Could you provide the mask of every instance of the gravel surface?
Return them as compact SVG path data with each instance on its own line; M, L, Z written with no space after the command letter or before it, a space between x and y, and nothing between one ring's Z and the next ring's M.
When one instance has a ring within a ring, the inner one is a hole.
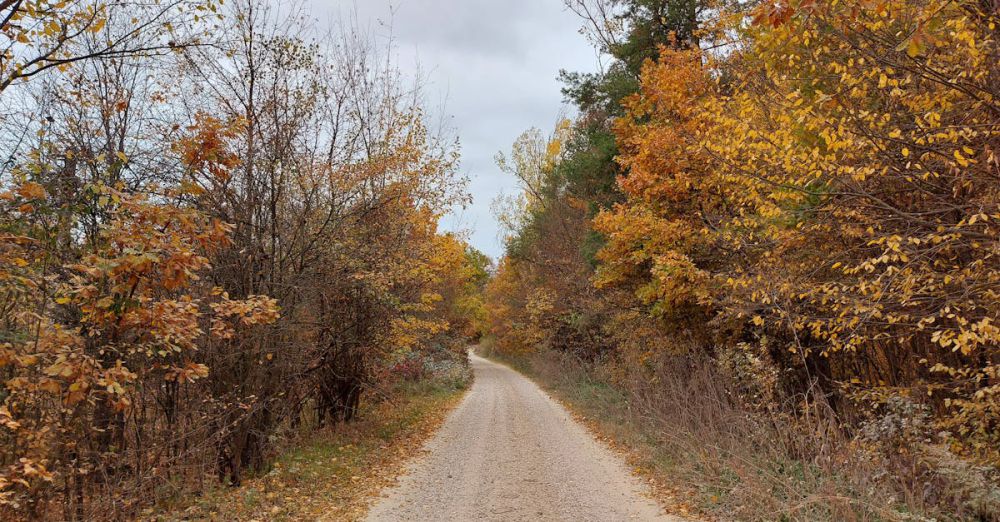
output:
M439 432L426 446L427 454L414 462L396 487L386 492L369 514L368 521L462 521L481 520L514 521L567 521L682 520L662 514L656 503L648 498L642 484L610 450L600 444L559 405L529 380L511 369L473 355L470 359L476 376L473 387Z

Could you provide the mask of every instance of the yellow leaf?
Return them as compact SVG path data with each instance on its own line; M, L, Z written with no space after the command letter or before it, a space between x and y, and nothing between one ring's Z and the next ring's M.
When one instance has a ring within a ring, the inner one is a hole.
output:
M90 33L97 33L101 31L104 27L106 23L106 19L97 19L89 28Z
M970 162L965 158L959 150L954 150L954 156L956 160L960 166L965 167L969 166Z

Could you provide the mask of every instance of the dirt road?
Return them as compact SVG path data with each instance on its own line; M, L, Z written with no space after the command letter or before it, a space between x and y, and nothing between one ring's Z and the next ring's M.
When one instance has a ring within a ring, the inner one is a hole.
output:
M476 377L471 391L427 446L428 453L413 464L398 486L386 492L369 514L368 521L574 521L681 520L663 515L655 503L644 496L643 486L609 450L601 445L560 406L529 380L505 366L472 355L472 364Z

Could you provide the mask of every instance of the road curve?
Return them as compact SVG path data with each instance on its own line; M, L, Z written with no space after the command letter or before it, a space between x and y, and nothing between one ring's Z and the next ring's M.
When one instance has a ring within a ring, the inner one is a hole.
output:
M682 520L664 515L653 501L646 497L644 487L608 449L600 444L560 406L529 380L509 368L472 355L471 363L475 373L475 381L469 393L426 447L427 454L412 464L397 486L387 491L369 513L368 520L374 522L409 521L569 521Z

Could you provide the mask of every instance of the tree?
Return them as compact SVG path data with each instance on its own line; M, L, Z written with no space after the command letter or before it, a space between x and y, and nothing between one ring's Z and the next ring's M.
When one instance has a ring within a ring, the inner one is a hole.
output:
M597 227L611 239L601 256L601 284L632 284L654 313L679 310L682 303L696 304L710 313L721 332L740 322L781 341L769 356L799 373L798 391L816 383L847 414L843 393L879 404L893 396L930 397L940 428L952 431L965 451L991 461L996 407L991 379L996 363L992 299L997 284L992 255L982 250L994 245L996 109L993 105L994 13L973 2L960 4L898 1L868 8L860 3L761 5L737 52L716 60L667 49L644 69L642 93L626 104L630 114L616 127L627 173L619 182L629 201L597 219ZM666 317L669 325L684 324L675 315Z
M108 4L90 1L70 2L47 0L3 0L0 4L0 31L8 40L0 62L0 93L20 81L25 81L52 69L63 70L75 63L102 59L163 54L198 42L198 31L188 33L187 29L218 11L218 4L213 0L172 0L149 3L135 2L115 2Z
M273 456L276 442L299 432L358 417L363 392L378 401L397 378L391 371L398 359L413 352L461 360L463 337L479 308L471 294L483 283L485 264L458 237L438 232L437 221L451 205L466 201L455 142L428 129L417 95L403 86L399 72L369 36L345 26L335 46L310 39L301 13L284 13L250 0L226 4L217 18L210 3L67 5L10 2L9 30L30 32L11 52L41 56L37 71L12 72L4 99L21 118L6 119L5 163L0 175L0 436L0 519L128 520L161 495L167 482L200 491L208 473L237 486L248 469L262 470ZM20 23L53 19L52 33L33 33ZM62 22L76 8L87 17ZM88 29L66 36L67 23ZM212 40L194 38L212 29ZM143 14L164 13L148 22Z

